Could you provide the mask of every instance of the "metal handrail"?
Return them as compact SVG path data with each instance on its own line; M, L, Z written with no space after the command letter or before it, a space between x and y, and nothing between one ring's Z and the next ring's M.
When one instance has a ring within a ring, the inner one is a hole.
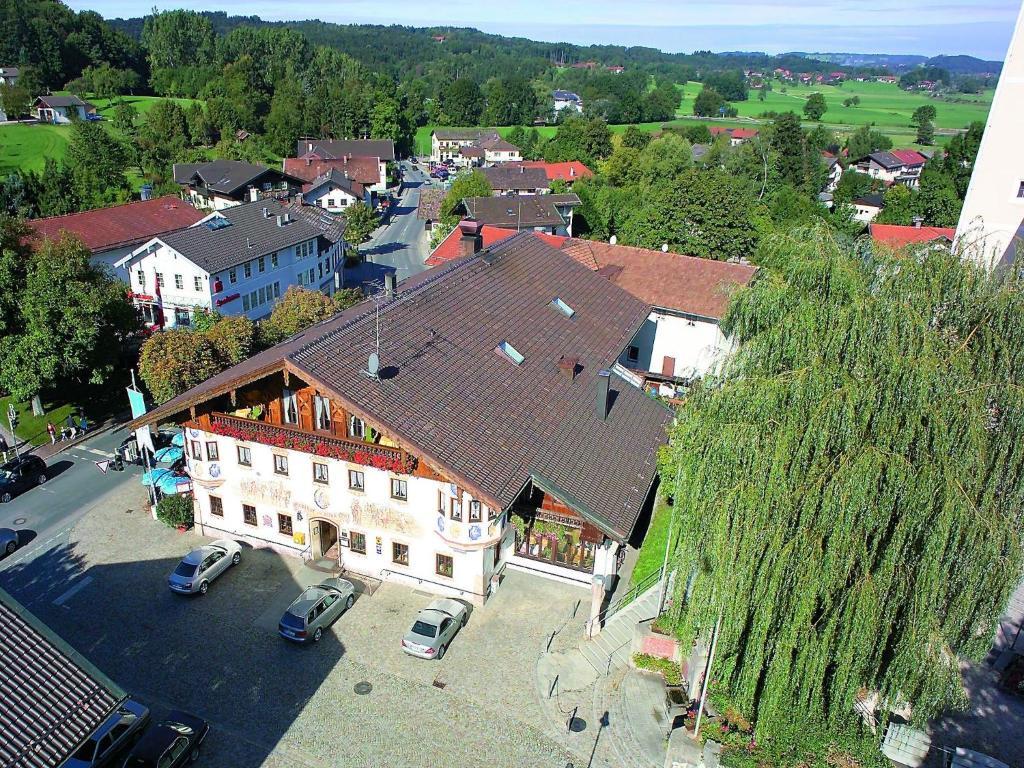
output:
M645 577L618 600L607 607L595 617L588 620L585 624L585 633L589 636L594 625L603 626L613 615L633 602L641 594L660 581L664 568L663 566Z

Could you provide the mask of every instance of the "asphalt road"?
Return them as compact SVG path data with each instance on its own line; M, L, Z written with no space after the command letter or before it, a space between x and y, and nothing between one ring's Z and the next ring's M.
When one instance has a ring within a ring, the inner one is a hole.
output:
M0 527L12 528L19 533L20 547L12 556L0 560L0 570L28 561L47 549L46 545L62 535L80 518L103 501L104 497L129 483L140 483L141 467L126 465L124 472L113 471L101 472L95 462L109 458L127 434L123 427L97 435L54 456L47 461L49 480L43 485L32 488L5 504L0 504Z
M426 173L412 168L407 160L400 164L405 174L404 190L394 213L386 226L378 230L371 239L359 248L367 261L394 270L399 281L423 271L429 242L424 229L424 222L416 217L420 188L431 185L432 181Z

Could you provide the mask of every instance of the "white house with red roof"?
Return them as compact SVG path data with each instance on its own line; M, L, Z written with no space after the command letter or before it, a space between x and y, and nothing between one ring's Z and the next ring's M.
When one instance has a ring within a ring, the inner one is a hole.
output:
M155 237L196 223L207 215L186 202L172 195L104 208L29 221L29 225L35 232L33 247L40 247L45 240L58 240L64 233L77 237L92 251L94 263L103 264L113 269L115 264L137 247ZM118 275L127 282L127 276L123 273Z
M750 128L738 128L718 126L712 126L708 128L712 137L727 136L729 137L730 146L737 146L759 135L758 130Z
M570 188L576 180L593 177L593 171L580 161L555 162L535 161L523 161L518 163L512 163L513 167L540 168L544 170L549 182L557 180L564 181Z
M884 182L888 185L899 183L914 188L918 186L921 173L928 159L925 155L910 149L894 149L896 150L875 152L857 161L856 166L857 171Z
M948 247L952 244L955 234L955 228L949 228L924 226L919 222L912 226L870 223L869 231L874 244L896 249L923 244L932 244Z

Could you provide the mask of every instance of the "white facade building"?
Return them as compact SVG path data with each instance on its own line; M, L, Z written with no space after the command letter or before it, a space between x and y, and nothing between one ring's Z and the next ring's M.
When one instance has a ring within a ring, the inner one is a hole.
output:
M212 214L196 224L149 240L116 263L131 289L131 295L147 323L164 328L191 326L195 309L215 310L225 315L244 315L255 321L270 314L276 302L292 284L332 294L334 286L334 272L342 263L343 241L333 233L315 227L296 213L296 208L272 200L234 207Z
M327 210L333 213L342 213L352 204L365 200L366 193L362 185L349 179L341 172L332 169L329 173L319 177L309 184L309 188L303 192L303 200L305 204Z
M565 109L578 113L583 113L583 103L580 97L576 93L563 90L555 90L553 93L553 111L557 115Z
M1021 121L1021 106L1024 102L1024 9L1022 9L1003 65L959 220L954 248L966 258L988 267L1016 261L1019 242L1024 235L1024 162L1019 149Z

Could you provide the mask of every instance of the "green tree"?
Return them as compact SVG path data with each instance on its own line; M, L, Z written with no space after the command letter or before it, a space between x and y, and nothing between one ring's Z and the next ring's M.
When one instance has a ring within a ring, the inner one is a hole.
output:
M362 202L357 202L346 209L346 217L345 240L355 247L357 254L360 245L367 240L380 223L378 215L368 206Z
M340 312L362 301L364 297L362 290L359 288L345 288L336 291L333 297L332 296L336 312Z
M635 125L628 125L621 135L620 142L622 146L637 150L642 150L651 142L652 138L650 133L642 131Z
M260 326L260 339L263 346L268 347L281 342L299 332L336 314L338 308L333 299L320 292L291 285L275 305L271 314Z
M256 325L244 315L221 317L206 331L206 335L215 350L221 365L226 368L241 362L251 356L254 350L256 338Z
M895 224L907 226L912 224L917 211L914 195L909 188L901 184L896 184L886 190L883 196L884 208L877 216L876 222L886 224Z
M817 92L810 95L804 105L803 110L806 117L811 120L820 121L827 110L827 105L823 94Z
M304 110L304 97L300 82L293 76L279 82L270 103L270 111L266 120L266 138L270 149L278 155L287 156L295 149L296 141L302 132L302 117Z
M649 122L653 122L673 119L682 101L682 93L671 80L664 79L658 81L656 87L644 95L642 101L642 120Z
M36 193L38 211L39 215L45 217L62 215L78 211L80 207L80 202L79 194L70 170L66 165L61 165L51 158L47 158L44 162L44 169L38 180L38 187Z
M638 183L652 186L660 183L670 183L693 165L691 144L674 133L667 133L649 143L639 154L628 178Z
M163 403L199 384L220 372L224 367L214 346L206 334L186 329L173 328L153 335L145 341L140 352L139 369L141 378L157 403Z
M442 94L442 108L445 124L459 126L473 126L478 125L485 106L484 97L479 86L473 80L465 78L456 79Z
M592 167L600 160L609 156L612 151L611 133L606 122L600 118L587 118L573 117L567 119L559 126L556 134L544 147L544 159L551 162L579 161Z
M113 126L125 136L129 138L135 136L136 122L138 117L138 113L134 106L128 102L122 102L115 107L113 121Z
M820 158L807 144L806 135L796 114L791 111L778 116L774 121L768 133L769 142L772 149L777 155L777 162L780 178L799 189L806 188L816 169L821 165Z
M174 10L146 16L141 37L152 70L173 69L191 66L194 62L212 60L214 53L214 31L209 18L192 11Z
M925 123L931 123L936 119L937 111L935 105L922 105L914 110L910 123L912 127L919 127Z
M933 144L934 140L935 132L933 124L929 121L921 121L917 127L916 138L916 144L927 146Z
M746 182L717 169L707 170L689 169L668 183L659 183L632 194L617 229L621 243L648 248L660 248L664 243L673 251L689 255L718 260L751 256L756 242L752 221L753 197Z
M86 208L93 208L127 201L130 195L131 187L125 174L125 170L129 157L126 147L102 126L96 123L82 121L73 125L65 163L70 172L73 186L80 205Z
M980 659L988 651L996 621L1022 571L1021 474L1024 470L1024 397L1021 393L1024 296L1017 276L988 275L946 251L925 251L913 260L877 254L869 260L819 227L772 237L758 252L765 274L733 298L721 328L740 345L723 377L689 392L659 466L680 513L677 555L678 634L684 645L720 626L712 685L721 697L755 723L755 741L774 754L762 762L779 766L801 763L811 743L836 744L864 732L854 705L864 692L879 692L882 702L908 702L919 727L946 709L966 706L958 658ZM868 743L867 759L877 754L877 737Z
M454 182L441 202L440 213L442 218L452 217L455 210L465 198L474 197L488 197L493 194L493 190L485 175L480 170L475 170L470 173L459 176Z
M126 296L123 283L91 263L91 251L76 238L66 236L57 241L46 240L30 257L24 273L23 287L15 283L18 308L17 333L0 337L0 384L18 400L26 400L39 393L67 385L100 384L107 380L118 364L123 343L139 328L136 313Z
M401 141L403 134L400 106L395 99L379 95L369 112L370 132L370 137L376 139L389 139L397 143Z
M214 128L202 104L197 102L186 108L186 118L190 146L207 146L215 142Z
M883 133L875 130L869 125L864 125L854 131L848 138L846 146L850 160L855 161L865 157L873 152L891 149L893 145L891 139Z
M704 86L694 101L693 114L700 117L714 117L719 115L721 110L726 106L725 99L717 91L710 87Z
M32 102L32 95L28 90L20 85L13 85L5 84L0 86L0 105L10 121L29 114Z
M536 94L529 81L521 77L514 76L506 78L496 78L488 83L486 89L486 106L483 116L483 122L488 125L497 126L531 124L537 113L539 106Z

